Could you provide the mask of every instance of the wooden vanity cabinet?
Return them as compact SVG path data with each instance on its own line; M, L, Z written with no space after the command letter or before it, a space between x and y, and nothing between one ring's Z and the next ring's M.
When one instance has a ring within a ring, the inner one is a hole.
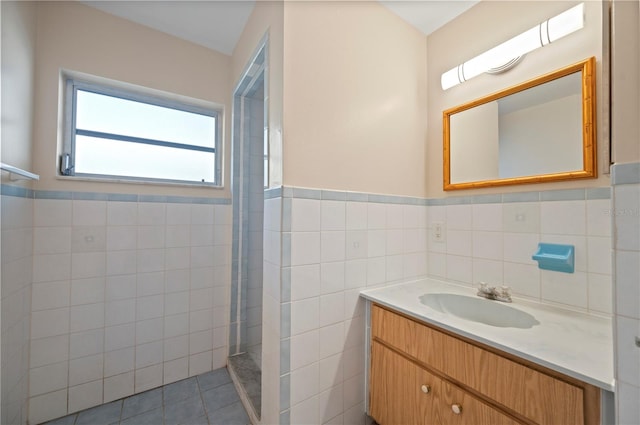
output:
M486 404L453 385L435 376L405 357L377 342L373 342L370 385L370 415L381 425L390 424L433 425L437 424L448 425L477 425L481 424L502 425L517 425L518 423L498 410Z
M446 381L442 381L441 396L442 402L439 406L443 409L441 425L479 425L483 424L492 425L517 425L522 424L501 411L483 402L469 393Z
M452 425L510 425L514 424L541 425L597 425L600 421L599 389L585 383L546 369L510 355L429 326L374 304L371 311L371 357L369 387L369 413L380 425L409 424Z
M372 348L372 355L370 387L371 391L371 415L381 424L404 424L427 425L439 423L436 399L441 388L441 380L417 365L379 343L373 341Z

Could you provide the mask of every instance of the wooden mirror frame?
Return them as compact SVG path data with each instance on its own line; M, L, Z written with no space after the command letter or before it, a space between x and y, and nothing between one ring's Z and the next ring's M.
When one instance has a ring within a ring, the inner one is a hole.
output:
M443 154L444 158L443 177L443 190L458 190L522 184L550 182L597 177L597 169L596 148L597 144L596 131L595 67L595 56L582 61L503 90L461 105L443 111ZM583 158L583 169L579 170L557 173L468 182L456 183L451 183L450 132L450 116L472 108L551 81L577 72L581 72L582 76Z

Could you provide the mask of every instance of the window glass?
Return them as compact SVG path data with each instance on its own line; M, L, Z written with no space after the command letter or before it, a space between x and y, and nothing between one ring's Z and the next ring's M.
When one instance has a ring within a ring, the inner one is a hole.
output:
M70 86L67 113L73 115L67 122L73 123L66 151L70 156L71 167L62 172L68 175L89 175L99 177L131 178L137 180L164 180L218 184L217 180L218 115L216 110L207 110L160 98L155 105L148 97L96 84L67 80Z
M205 152L172 148L168 147L126 142L82 136L76 136L76 173L134 177L202 182L214 182L214 174L215 154Z
M136 137L166 141L213 148L215 143L215 118L208 116L100 94L78 90L76 100L76 128Z

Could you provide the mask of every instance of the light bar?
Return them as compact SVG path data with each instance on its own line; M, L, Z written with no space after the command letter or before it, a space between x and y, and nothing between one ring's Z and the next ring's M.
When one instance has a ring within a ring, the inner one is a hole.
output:
M518 63L515 59L555 41L584 27L584 2L556 16L549 19L511 39L465 62L442 74L441 79L442 90L446 90L454 86L492 69L504 67L503 71L509 68L503 66L507 63L512 62L512 66Z

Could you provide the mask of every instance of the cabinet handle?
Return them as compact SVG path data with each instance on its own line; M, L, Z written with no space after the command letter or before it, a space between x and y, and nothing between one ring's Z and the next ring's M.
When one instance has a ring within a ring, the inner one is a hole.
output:
M458 415L461 414L462 410L462 406L458 404L453 404L451 407L454 414Z
M428 394L429 393L431 389L430 386L426 385L422 385L421 387L421 391L426 394Z

